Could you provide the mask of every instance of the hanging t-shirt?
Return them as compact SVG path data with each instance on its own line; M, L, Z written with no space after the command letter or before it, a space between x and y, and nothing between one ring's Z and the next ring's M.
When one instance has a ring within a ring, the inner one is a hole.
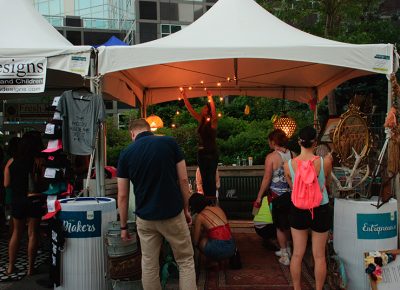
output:
M87 155L91 154L95 145L96 134L99 125L105 118L105 109L103 100L100 96L84 91L65 91L62 96L57 106L57 109L60 113L63 120L62 136L63 148L65 152L77 155Z

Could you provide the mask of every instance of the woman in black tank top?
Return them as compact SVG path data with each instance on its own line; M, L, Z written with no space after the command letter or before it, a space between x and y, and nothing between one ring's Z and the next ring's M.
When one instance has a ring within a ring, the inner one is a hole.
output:
M182 97L189 112L198 122L198 127L197 131L199 136L198 153L198 166L199 166L203 184L204 193L206 197L212 200L216 199L216 173L218 161L218 154L216 141L218 117L217 117L215 105L212 96L210 92L207 93L208 98L208 102L202 109L200 114L195 111L188 100L185 92L182 90Z

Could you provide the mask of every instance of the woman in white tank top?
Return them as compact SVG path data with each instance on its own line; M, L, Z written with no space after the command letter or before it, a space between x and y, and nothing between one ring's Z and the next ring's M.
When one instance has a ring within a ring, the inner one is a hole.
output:
M282 130L276 129L269 134L268 139L270 148L274 150L274 151L266 156L263 180L262 180L255 204L260 204L263 196L268 189L269 199L272 204L272 212L273 222L277 231L277 238L280 250L274 253L280 257L279 262L284 265L288 266L290 262L290 254L291 252L288 243L290 236L290 227L288 217L290 210L290 194L291 190L289 185L285 178L283 166L285 161L291 159L292 154L290 150L285 147L289 139Z

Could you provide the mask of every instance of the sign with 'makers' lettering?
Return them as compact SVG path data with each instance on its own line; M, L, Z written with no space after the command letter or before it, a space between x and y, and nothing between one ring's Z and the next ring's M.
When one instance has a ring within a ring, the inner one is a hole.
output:
M65 234L66 238L84 238L101 237L101 232L102 220L101 211L61 211L59 214L60 220L62 221Z
M397 233L397 211L392 212L373 214L357 214L357 239L386 239L396 237Z
M45 58L5 58L0 58L0 93L36 93L43 92L45 91L47 59Z

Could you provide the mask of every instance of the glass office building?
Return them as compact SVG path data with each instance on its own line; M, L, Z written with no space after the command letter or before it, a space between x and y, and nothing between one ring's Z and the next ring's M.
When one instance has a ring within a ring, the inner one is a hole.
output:
M194 1L160 0L137 0L135 4L136 16L136 36L135 34L136 43L140 43L149 41L169 35L182 29L196 20L204 14L218 0L198 0Z
M104 43L113 35L125 41L129 44L134 44L135 17L134 0L34 0L34 4L38 11L62 34L72 43L76 45L98 45Z
M202 16L217 0L194 0L190 1L182 0L33 0L35 6L39 12L71 42L76 45L86 44L87 45L97 45L103 43L112 35L116 36L130 44L135 44L153 40L158 38L163 37L180 30Z

